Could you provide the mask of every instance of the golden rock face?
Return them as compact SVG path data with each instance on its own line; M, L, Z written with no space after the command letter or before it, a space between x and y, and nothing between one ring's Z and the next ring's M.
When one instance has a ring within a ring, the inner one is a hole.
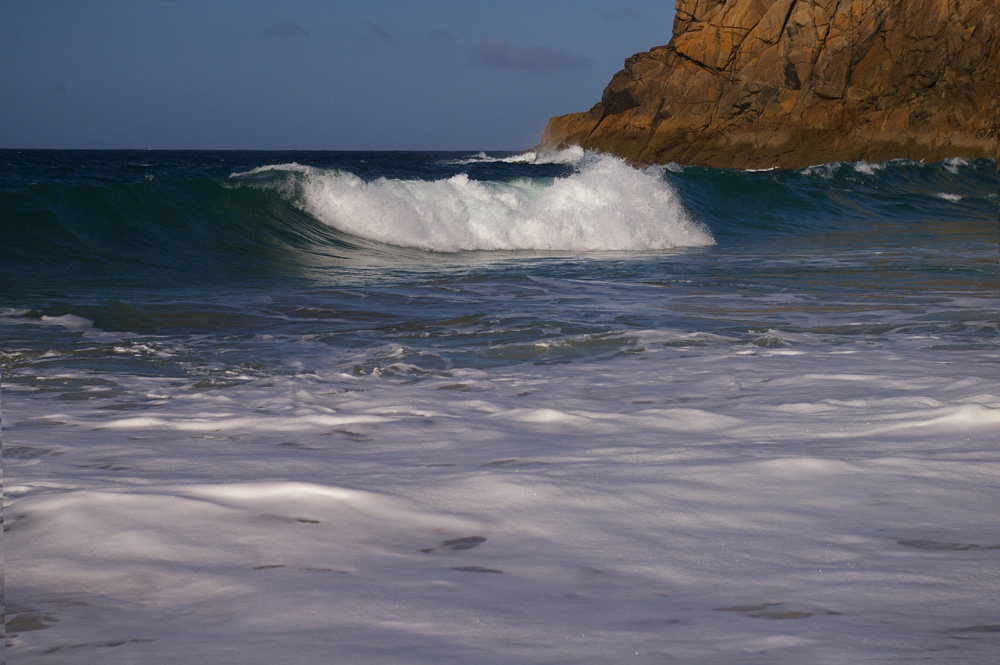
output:
M997 157L1000 113L1000 0L678 0L671 43L630 57L608 85L600 102L589 111L551 118L543 135L541 147L573 145L614 153L639 164L673 162L726 168L796 168L824 162L907 158L934 162L949 157Z

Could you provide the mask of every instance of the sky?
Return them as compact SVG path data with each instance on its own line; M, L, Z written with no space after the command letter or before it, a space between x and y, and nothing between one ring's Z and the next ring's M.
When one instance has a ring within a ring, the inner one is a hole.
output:
M274 149L361 150L522 150L536 145L550 116L590 109L629 55L669 42L674 12L673 0L491 0L279 0L0 0L0 148Z

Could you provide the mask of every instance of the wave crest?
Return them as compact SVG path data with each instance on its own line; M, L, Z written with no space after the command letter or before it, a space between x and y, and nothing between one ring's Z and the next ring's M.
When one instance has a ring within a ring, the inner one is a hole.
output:
M484 152L480 152L476 156L452 162L460 165L490 163L533 164L558 164L571 165L579 163L585 156L584 148L577 146L569 146L565 148L548 150L540 149L532 149L512 156L500 157L491 156Z
M591 153L579 162L573 175L554 178L524 178L508 181L476 181L463 174L435 181L390 179L364 180L350 173L291 164L264 167L233 176L251 179L277 171L290 175L280 187L293 203L321 221L347 234L387 244L437 252L527 250L562 251L638 251L709 245L715 242L707 229L689 217L672 187L663 178L661 169L636 170L615 157Z

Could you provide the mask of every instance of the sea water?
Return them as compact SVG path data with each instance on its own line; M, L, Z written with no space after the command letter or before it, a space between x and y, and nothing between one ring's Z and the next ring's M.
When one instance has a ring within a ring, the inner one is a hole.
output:
M1000 364L996 164L990 160L829 164L796 171L743 172L670 166L640 169L599 154L1 151L0 161L0 291L7 656L9 663L859 663L992 663L1000 647L1000 522Z

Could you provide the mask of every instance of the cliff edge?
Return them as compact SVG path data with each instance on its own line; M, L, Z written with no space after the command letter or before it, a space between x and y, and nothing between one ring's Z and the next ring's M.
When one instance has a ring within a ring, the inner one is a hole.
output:
M572 145L613 153L640 164L672 162L726 168L794 168L834 161L882 161L893 158L935 161L955 156L997 158L1000 118L1000 0L678 0L671 42L630 57L605 89L601 101L589 111L551 118L540 146L551 148Z

